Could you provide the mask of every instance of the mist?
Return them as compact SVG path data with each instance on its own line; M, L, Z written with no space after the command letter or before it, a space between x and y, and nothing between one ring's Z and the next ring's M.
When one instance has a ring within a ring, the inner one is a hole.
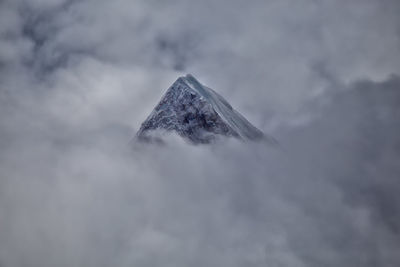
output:
M399 266L400 232L400 163L400 22L398 17L400 6L397 1L240 1L91 1L8 0L0 2L0 266L323 266ZM147 145L132 147L129 142L168 87L180 76L191 72L201 82L217 91L256 126L278 141L278 146L261 143L242 142L229 138L210 145L192 145L173 134L169 135L165 146Z

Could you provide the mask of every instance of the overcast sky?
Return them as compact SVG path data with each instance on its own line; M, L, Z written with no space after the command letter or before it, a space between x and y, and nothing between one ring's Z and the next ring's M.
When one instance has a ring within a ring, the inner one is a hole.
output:
M210 0L194 1L172 0L0 0L0 267L19 266L40 267L69 266L163 266L184 267L287 266L400 267L400 83L400 2L396 0ZM254 125L279 141L280 148L229 140L210 146L193 146L172 135L164 147L148 146L132 150L128 143L162 95L177 78L188 72L223 96Z

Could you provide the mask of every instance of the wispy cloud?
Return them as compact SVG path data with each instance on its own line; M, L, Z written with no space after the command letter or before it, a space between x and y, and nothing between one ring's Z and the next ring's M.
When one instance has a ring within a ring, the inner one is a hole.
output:
M0 6L0 266L354 266L398 266L400 207L398 175L400 158L398 117L400 100L399 5L397 1L232 1L90 1L5 0ZM173 136L165 148L150 147L132 151L126 145L169 85L180 75L187 72L193 73L200 81L216 90L253 123L279 140L282 150L256 144L242 144L229 140L213 147L191 146Z

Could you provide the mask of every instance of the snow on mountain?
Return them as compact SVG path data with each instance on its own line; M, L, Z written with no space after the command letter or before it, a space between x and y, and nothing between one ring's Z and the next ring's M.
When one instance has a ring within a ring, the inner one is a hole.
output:
M159 133L174 131L184 138L195 144L204 143L209 143L221 136L238 138L244 140L257 140L266 139L265 135L248 121L243 116L233 109L229 103L221 96L213 90L203 85L189 74L184 77L178 78L167 91L161 100L148 117L142 124L136 136L139 141L148 141L161 140Z

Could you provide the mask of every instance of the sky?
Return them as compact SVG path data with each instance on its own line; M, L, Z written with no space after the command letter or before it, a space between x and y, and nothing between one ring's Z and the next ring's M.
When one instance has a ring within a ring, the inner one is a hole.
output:
M200 266L269 266L273 267L368 266L396 267L400 265L400 184L398 180L400 171L400 9L398 0L246 0L161 1L151 0L0 0L0 267L95 266ZM176 79L188 72L223 96L237 110L256 126L279 142L279 148L261 143L245 143L229 139L208 146L192 146L174 134L168 137L167 145L131 148L129 142L163 94Z

